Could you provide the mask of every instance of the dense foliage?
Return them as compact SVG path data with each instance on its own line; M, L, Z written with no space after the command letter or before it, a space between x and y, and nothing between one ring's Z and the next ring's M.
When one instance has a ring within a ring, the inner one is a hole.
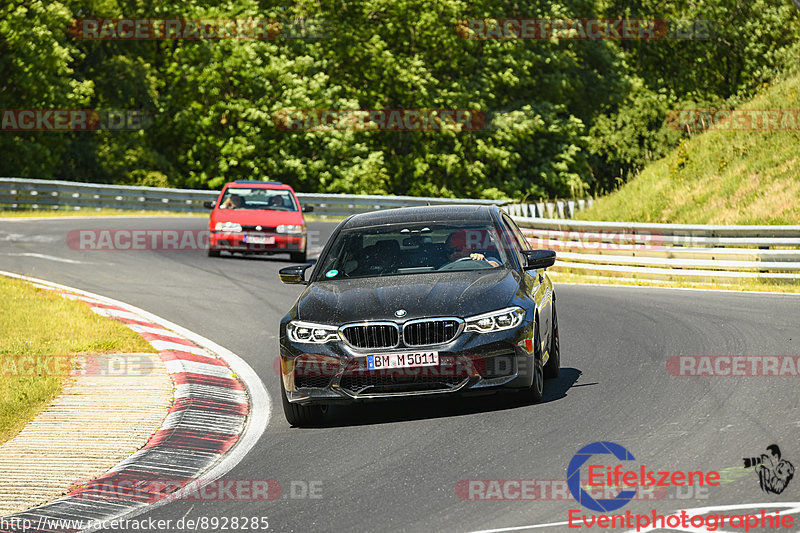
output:
M252 0L203 1L103 0L7 1L0 5L0 109L66 109L139 110L151 117L140 130L99 129L91 132L2 132L0 139L0 175L193 188L215 188L232 179L276 179L290 184L300 191L502 198L578 196L610 189L677 144L682 133L665 125L666 114L677 107L723 106L749 96L763 84L797 62L798 13L792 5L765 0L710 0L702 2L650 0L548 0L526 4L502 0L361 0L269 4ZM706 20L707 38L667 38L656 40L555 40L466 39L458 21L489 17L522 18L582 17ZM276 19L280 33L273 40L82 40L69 33L70 22L81 17L132 18ZM493 118L477 131L361 131L357 130L287 131L277 118L287 109L455 109L480 111Z

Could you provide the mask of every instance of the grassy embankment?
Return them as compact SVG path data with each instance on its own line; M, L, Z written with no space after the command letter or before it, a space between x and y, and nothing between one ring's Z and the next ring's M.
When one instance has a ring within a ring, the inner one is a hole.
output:
M587 220L628 221L701 224L800 224L800 124L787 123L792 129L784 131L740 131L729 129L712 129L687 139L666 157L647 166L642 173L615 192L596 200L593 207L578 214L577 218ZM763 88L757 96L738 108L744 110L800 109L800 75L796 75ZM797 114L784 114L787 120Z
M649 165L641 174L614 192L596 200L593 207L577 214L576 219L587 220L623 221L700 224L800 224L800 125L790 120L784 124L787 130L746 131L733 128L715 128L693 136L683 142L666 157ZM755 111L783 109L796 110L800 107L800 74L764 86L756 97L737 109ZM722 280L718 283L698 283L690 281L653 282L644 280L618 280L604 278L603 283L761 291L800 292L799 284L757 280ZM552 274L557 281L598 283L598 278L579 273L557 272ZM797 118L795 113L782 115L782 120Z
M0 444L15 435L59 393L70 378L64 375L63 356L70 356L67 365L76 365L71 356L118 352L154 352L153 348L145 340L119 322L93 313L86 305L31 286L21 281L0 276L0 347ZM32 356L34 361L23 361L20 356Z

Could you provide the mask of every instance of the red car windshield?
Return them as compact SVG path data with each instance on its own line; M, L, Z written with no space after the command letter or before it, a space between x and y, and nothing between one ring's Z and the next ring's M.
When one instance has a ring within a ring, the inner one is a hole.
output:
M283 189L255 188L235 188L231 187L226 190L219 205L220 209L276 210L285 211L298 211L299 209L290 190Z

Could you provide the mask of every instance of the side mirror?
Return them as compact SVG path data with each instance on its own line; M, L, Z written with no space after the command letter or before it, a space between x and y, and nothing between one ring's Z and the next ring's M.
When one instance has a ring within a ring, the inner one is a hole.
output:
M553 265L556 259L556 252L549 250L527 250L523 251L527 261L526 269L538 269L547 268Z
M313 212L315 210L314 209L313 205L303 205L301 208L302 212L307 213Z
M215 204L215 202L211 201L204 201L203 204L204 207L208 209L213 209Z
M311 264L306 264L302 265L294 265L280 269L279 276L282 283L287 284L300 284L307 285L308 283L304 278L304 274L307 269L313 265Z

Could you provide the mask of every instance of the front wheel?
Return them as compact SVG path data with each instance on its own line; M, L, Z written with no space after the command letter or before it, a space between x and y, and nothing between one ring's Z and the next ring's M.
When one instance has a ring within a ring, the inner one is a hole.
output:
M304 251L302 252L290 253L290 258L292 262L299 263L305 263L307 260L307 253L308 252Z
M287 421L291 426L300 427L306 427L320 424L324 419L327 410L327 406L313 405L300 405L289 402L286 393L283 382L283 378L281 376L281 388L282 404L285 417Z
M208 257L220 257L220 250L214 248L208 247L207 252Z
M519 392L519 397L522 402L528 404L534 404L538 403L542 400L543 394L544 371L542 363L542 358L539 348L539 336L537 331L535 335L534 343L537 348L534 353L533 362L533 380L531 386Z
M560 348L558 322L556 309L554 300L553 304L552 319L552 326L548 361L544 368L544 375L545 379L558 378L560 367Z

